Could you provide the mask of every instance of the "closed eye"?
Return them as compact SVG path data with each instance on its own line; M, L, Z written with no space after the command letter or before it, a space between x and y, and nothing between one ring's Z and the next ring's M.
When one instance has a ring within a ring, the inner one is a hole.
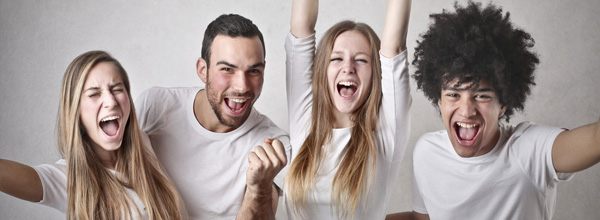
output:
M357 59L356 61L358 62L369 63L368 60L364 59Z

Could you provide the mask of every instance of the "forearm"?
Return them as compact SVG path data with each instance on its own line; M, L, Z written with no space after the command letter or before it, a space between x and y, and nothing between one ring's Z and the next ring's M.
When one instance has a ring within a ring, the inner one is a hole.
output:
M36 202L42 201L43 196L43 188L39 176L32 167L16 162L8 160L0 159L0 191L20 199Z
M388 0L387 13L382 36L381 47L381 51L383 55L390 58L395 56L400 53L406 49L406 41L411 5L411 0Z
M293 0L292 7L292 13L290 22L291 28L291 32L294 36L298 38L302 38L310 35L314 33L314 27L315 27L318 15L318 0Z
M240 210L237 215L236 220L264 219L275 219L276 201L273 200L272 190L251 190L247 188Z

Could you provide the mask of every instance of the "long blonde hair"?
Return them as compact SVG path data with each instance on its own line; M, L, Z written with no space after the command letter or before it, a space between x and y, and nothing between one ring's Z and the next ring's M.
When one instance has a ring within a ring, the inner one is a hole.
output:
M63 157L67 162L67 219L122 219L131 218L134 212L140 213L132 199L126 191L126 187L135 191L145 206L150 219L182 219L182 214L179 208L183 207L180 197L174 186L165 174L161 172L162 168L155 157L142 142L142 138L135 112L133 101L129 98L131 109L127 123L121 147L117 151L117 159L114 176L102 163L92 149L92 140L86 133L80 118L80 103L84 84L88 74L95 65L102 62L112 63L119 71L126 89L128 97L131 97L129 80L125 71L118 61L103 51L89 51L75 58L68 67L63 77L57 124L58 146Z
M325 156L325 147L330 143L333 126L333 111L335 107L330 95L322 95L329 94L327 78L327 69L335 40L343 32L353 30L360 32L369 40L372 50L372 84L367 99L352 115L352 120L355 124L351 132L351 137L342 153L343 157L332 183L331 206L341 219L350 216L354 216L355 209L362 196L366 196L366 190L375 165L377 149L374 134L382 97L381 86L381 66L379 57L380 41L374 31L367 24L348 21L342 21L333 26L325 33L318 46L314 61L312 81L312 115L310 132L291 164L285 179L286 185L285 192L290 194L291 202L295 213L302 216L310 192L314 192L314 186L318 170Z

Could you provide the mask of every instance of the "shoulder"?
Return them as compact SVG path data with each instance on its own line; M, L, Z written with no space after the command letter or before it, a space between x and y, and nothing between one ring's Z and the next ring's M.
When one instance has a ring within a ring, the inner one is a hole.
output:
M174 87L170 88L162 87L154 87L144 90L138 99L142 100L156 100L165 101L164 98L171 98L184 96L188 96L191 94L195 95L201 88L197 87Z
M142 94L136 99L135 106L137 110L138 115L147 112L161 112L172 107L176 106L180 106L195 95L202 88L198 87L186 87L172 88L156 87L152 87L142 92Z
M448 135L446 130L438 130L438 131L426 133L420 137L417 141L415 145L414 154L415 157L426 154L428 152L443 150L445 145L451 145Z
M503 126L503 131L510 135L510 138L513 139L519 138L520 139L524 138L529 139L545 138L549 138L557 136L561 132L565 130L560 128L544 125L536 124L532 122L526 121L522 122L515 126Z
M254 135L258 135L266 137L274 137L280 139L284 143L289 143L289 136L287 132L275 124L271 119L264 115L254 108L253 107L251 114L246 122L246 131Z
M40 176L45 175L66 175L67 171L67 164L66 160L62 159L61 159L56 162L57 163L51 164L43 164L33 167Z

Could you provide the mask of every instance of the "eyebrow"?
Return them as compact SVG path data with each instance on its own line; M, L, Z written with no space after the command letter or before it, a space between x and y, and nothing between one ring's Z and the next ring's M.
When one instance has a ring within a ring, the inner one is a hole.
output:
M442 88L442 90L459 91L464 91L469 89L471 88L459 88L448 86L446 86ZM474 91L477 92L494 92L494 89L490 88L478 88Z
M215 64L218 65L225 65L232 68L238 68L238 66L225 61L219 61ZM264 62L259 62L250 66L248 67L251 68L263 67L265 66Z
M358 51L357 54L360 55L371 56L370 51ZM345 54L344 53L344 51L340 50L333 50L335 51L331 51L331 55Z
M122 82L117 82L115 83L114 83L111 85L110 86L111 89L115 87L124 85L124 83ZM97 91L95 90L99 90L102 88L98 87L91 87L87 88L83 91L86 92L92 90Z

